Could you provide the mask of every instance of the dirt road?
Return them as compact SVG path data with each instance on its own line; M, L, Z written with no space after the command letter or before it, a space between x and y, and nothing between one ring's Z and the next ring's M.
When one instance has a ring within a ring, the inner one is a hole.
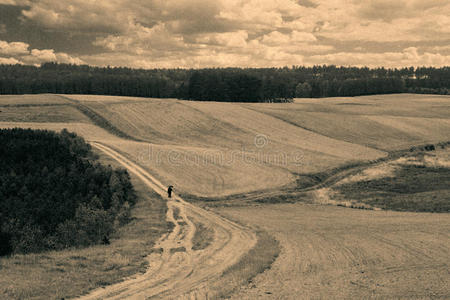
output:
M95 290L89 294L79 299L87 299L202 299L212 296L213 292L208 289L208 284L219 280L223 271L238 261L240 257L256 244L256 236L252 231L217 215L186 202L176 195L168 199L167 219L175 225L172 232L162 237L155 247L155 252L148 256L149 267L146 273L126 280L120 283ZM105 145L92 141L93 146L104 152L122 164L128 171L133 173L151 188L166 198L166 187L160 182L143 169L122 155ZM196 229L194 223L190 220L197 220L209 227L214 229L214 240L206 249L196 251L192 250L192 240ZM174 210L178 211L174 217Z

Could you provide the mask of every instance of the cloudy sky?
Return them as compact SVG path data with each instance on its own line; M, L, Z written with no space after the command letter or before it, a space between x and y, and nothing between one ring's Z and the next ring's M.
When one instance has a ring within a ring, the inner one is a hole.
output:
M224 67L228 66L257 67L327 64L377 67L428 66L450 66L450 0L176 0L0 0L0 63L39 64L52 61L64 63L86 64L102 66L126 66L139 68L206 67Z

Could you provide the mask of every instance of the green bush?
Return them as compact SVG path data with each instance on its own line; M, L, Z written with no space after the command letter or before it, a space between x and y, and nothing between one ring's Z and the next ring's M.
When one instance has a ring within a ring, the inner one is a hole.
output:
M0 250L0 255L15 253L26 253L77 246L85 246L98 243L108 239L116 226L126 223L129 218L129 211L136 201L136 196L127 171L122 169L113 170L110 166L103 166L96 162L88 144L80 137L65 130L58 134L54 132L28 129L0 129L0 156L2 160L0 167L0 235L3 245Z

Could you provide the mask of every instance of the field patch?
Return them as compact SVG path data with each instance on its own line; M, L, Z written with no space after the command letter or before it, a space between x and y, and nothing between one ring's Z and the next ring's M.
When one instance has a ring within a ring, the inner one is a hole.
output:
M202 196L221 196L238 192L245 192L263 189L275 188L283 186L294 178L291 173L281 168L272 168L260 162L253 162L250 157L241 154L231 155L227 152L202 148L162 145L120 140L106 143L114 148L119 150L129 158L148 170L167 185L173 185L176 191Z
M380 298L450 298L448 286L450 216L446 214L414 213L404 213L385 211L354 210L333 206L326 206L299 204L277 204L242 207L216 208L220 213L242 223L258 227L272 235L280 242L281 253L270 269L259 275L248 285L233 295L230 299L296 299L300 294L302 298L327 298L332 294L334 298L343 299Z
M24 106L29 105L37 105L60 104L67 104L67 101L56 95L52 94L37 94L35 95L0 95L0 106L11 105L20 105Z
M450 212L450 149L440 149L433 152L421 152L367 168L355 175L347 177L333 186L327 195L334 201L365 203L372 207L394 210L409 211Z
M65 94L60 96L71 99L76 100L82 102L89 102L110 103L117 103L124 102L126 103L136 101L144 101L149 99L150 98L136 97L117 96L99 95L92 95L72 94Z
M228 103L183 101L174 99L158 99L89 95L35 95L40 101L54 102L81 106L94 114L97 121L89 120L104 128L92 130L78 124L55 126L59 129L69 127L89 140L104 142L126 153L129 158L139 162L167 185L174 184L182 193L207 197L216 197L295 185L306 187L316 182L310 175L326 173L341 166L376 160L387 156L388 151L407 149L414 145L450 141L450 103L448 96L439 96L401 94L397 95L384 95L315 99L298 99L293 103ZM27 96L23 103L32 103L32 96ZM69 121L78 118L78 113L67 117ZM125 140L114 137L113 133L120 133ZM127 137L140 143L125 141ZM38 126L23 123L22 126ZM7 119L21 121L26 119Z
M45 130L60 131L65 128L70 132L74 132L88 141L112 141L121 140L121 139L107 132L101 128L91 124L74 122L75 123L69 123L47 122L43 123L35 122L0 122L0 128L16 128L14 127L23 128L40 129Z
M72 123L81 122L86 123L90 122L88 118L74 107L66 105L34 105L20 106L10 105L2 107L0 103L0 122L45 122L66 123L64 122Z

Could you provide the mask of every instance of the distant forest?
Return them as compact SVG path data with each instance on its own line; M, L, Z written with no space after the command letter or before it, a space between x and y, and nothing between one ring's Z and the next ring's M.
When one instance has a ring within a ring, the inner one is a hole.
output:
M44 93L89 94L167 98L213 101L246 102L285 102L293 98L351 96L408 92L409 93L450 94L450 67L435 68L428 67L392 69L380 68L375 69L351 67L324 66L304 67L298 66L279 68L222 68L200 69L155 69L147 70L141 69L81 66L51 63L45 63L41 67L17 65L0 65L0 94L25 94Z
M114 169L97 163L89 145L80 137L65 130L58 134L50 131L23 129L0 129L0 136L0 256L15 253L30 253L77 246L86 246L99 243L108 243L110 236L118 226L125 224L129 220L130 208L136 203L136 196L127 171L122 169Z

